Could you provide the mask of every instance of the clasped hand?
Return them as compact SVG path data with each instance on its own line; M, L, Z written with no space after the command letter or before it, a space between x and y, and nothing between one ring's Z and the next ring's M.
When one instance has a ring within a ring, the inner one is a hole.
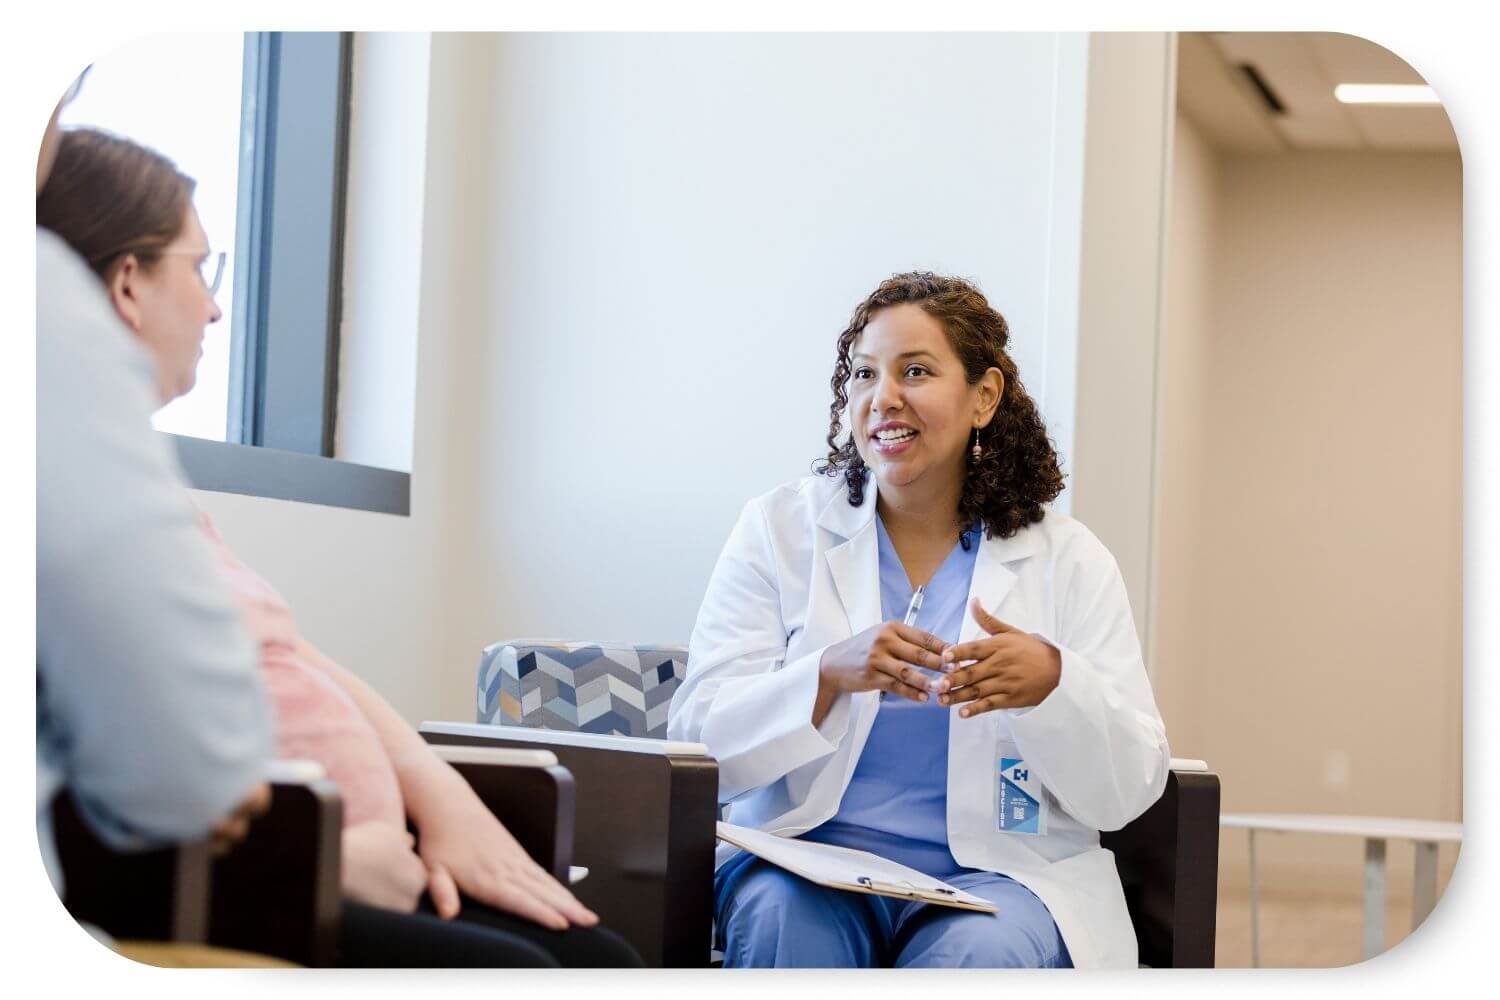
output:
M963 705L959 713L964 718L997 709L1037 706L1058 686L1061 670L1060 652L1054 646L989 614L976 598L970 608L986 637L952 645L929 633L897 622L884 622L830 647L820 663L820 692L881 690L920 703L935 698L940 705ZM931 677L919 668L944 672L943 676ZM814 715L827 708L821 696Z
M1058 686L1061 672L1061 655L1057 648L1036 636L1014 627L988 614L976 598L970 605L974 618L987 634L984 638L948 646L941 654L945 675L930 685L940 705L967 704L958 713L966 718L993 709L1031 707L1039 704Z

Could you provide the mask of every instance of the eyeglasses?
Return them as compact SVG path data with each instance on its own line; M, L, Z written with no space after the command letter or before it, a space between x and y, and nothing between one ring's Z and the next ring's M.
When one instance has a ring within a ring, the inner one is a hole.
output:
M209 250L196 265L201 281L211 296L217 293L220 287L226 267L227 252ZM178 256L197 253L198 251L183 249L128 248L90 258L90 266L102 271L104 261L112 265L113 261L128 254L135 254L140 258L148 260L163 256Z
M219 289L225 268L227 252L221 251L209 253L198 265L200 275L210 295L215 295Z

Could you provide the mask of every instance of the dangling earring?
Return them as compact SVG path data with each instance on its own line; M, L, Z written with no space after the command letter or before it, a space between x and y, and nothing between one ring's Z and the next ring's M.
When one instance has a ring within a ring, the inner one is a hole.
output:
M978 428L974 428L974 442L970 451L971 461L976 463L980 460L982 453L982 449L978 439Z

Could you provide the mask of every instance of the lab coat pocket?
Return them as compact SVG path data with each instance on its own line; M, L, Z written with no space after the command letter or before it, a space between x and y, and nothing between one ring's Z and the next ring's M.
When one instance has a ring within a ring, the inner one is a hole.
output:
M959 840L980 851L997 824L995 785L997 779L996 738L999 728L999 713L989 712L970 718L959 717L956 708L950 708L949 763L947 785L947 810L950 841Z
M1053 915L1073 951L1073 938L1082 938L1101 967L1135 967L1138 963L1138 950L1113 853L1104 847L1095 847L1047 865L1045 877L1057 887L1060 898L1066 900L1061 912L1054 906Z

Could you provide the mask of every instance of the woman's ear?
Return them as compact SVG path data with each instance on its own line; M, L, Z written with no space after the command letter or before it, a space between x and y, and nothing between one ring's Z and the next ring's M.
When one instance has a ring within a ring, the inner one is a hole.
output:
M976 386L978 393L979 410L976 414L975 427L985 427L991 422L1002 397L1005 382L1003 373L997 368L990 367L981 377Z
M143 330L143 317L139 295L139 284L142 274L140 262L134 254L127 254L115 268L107 284L109 296L116 312L124 323L138 336Z

